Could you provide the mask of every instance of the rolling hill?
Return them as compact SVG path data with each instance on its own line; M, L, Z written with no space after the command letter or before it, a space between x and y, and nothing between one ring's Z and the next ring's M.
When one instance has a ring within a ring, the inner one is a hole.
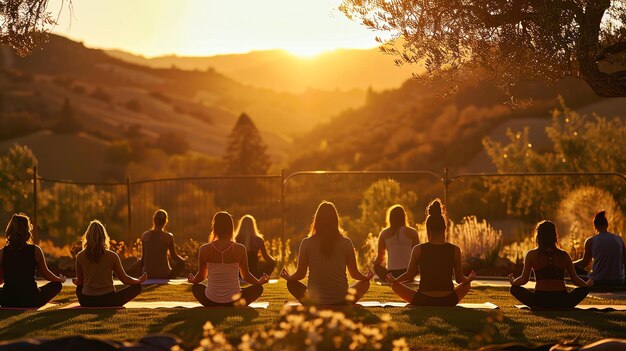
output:
M287 92L300 93L310 89L330 91L350 91L354 89L366 90L370 88L377 90L397 88L417 70L414 66L395 66L393 57L381 53L378 49L358 50L339 49L334 51L326 52L310 58L302 58L281 50L255 51L244 54L221 55L206 57L191 57L167 56L147 58L117 50L106 51L109 55L126 61L156 68L166 68L175 67L188 70L200 70L213 69L238 81L252 86Z

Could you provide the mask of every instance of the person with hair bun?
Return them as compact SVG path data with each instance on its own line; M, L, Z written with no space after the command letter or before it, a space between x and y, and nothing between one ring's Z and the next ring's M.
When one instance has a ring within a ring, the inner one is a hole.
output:
M5 283L0 290L0 306L5 307L28 308L40 307L46 304L62 290L62 284L67 279L62 275L57 276L48 269L43 251L39 246L32 244L32 225L28 216L22 213L13 215L6 228L5 232L7 239L6 245L0 251L0 284ZM50 282L38 288L35 278L36 272Z
M577 266L581 274L588 274L585 270L593 260L592 270L588 277L594 280L594 287L617 287L624 286L625 282L626 247L623 238L608 231L609 224L606 215L606 211L600 211L594 216L593 223L596 234L586 239L584 247L584 253L582 258L573 263Z
M510 292L516 299L531 308L573 308L585 298L589 292L588 288L594 284L592 278L585 282L577 274L570 256L567 252L558 248L558 238L555 223L545 220L538 223L535 229L537 248L528 251L525 256L523 270L520 276L516 278L509 273L509 281L511 285ZM536 284L535 291L532 292L521 286L528 282L531 270L535 272ZM576 288L568 293L564 280L564 274L566 270Z
M184 269L184 265L185 259L177 254L175 246L173 234L165 230L168 223L168 214L164 209L158 209L153 216L153 225L152 229L147 231L142 234L142 258L139 260L142 267L142 272L147 273L148 279L165 279L174 278L181 274ZM170 261L168 261L167 251L169 251Z
M88 307L117 307L122 306L140 294L142 290L141 284L147 279L146 273L136 279L126 274L118 254L110 250L110 238L103 224L98 220L92 220L82 238L82 250L76 256L76 271L77 277L72 280L76 287L76 294L81 306ZM121 289L115 289L112 274L114 273L120 281L128 286Z
M403 274L396 278L391 273L386 276L387 281L392 283L392 290L404 300L412 305L423 306L454 306L460 302L469 291L471 282L477 276L473 270L468 277L464 275L462 269L462 255L459 247L446 241L446 223L445 214L440 199L435 199L428 206L426 224L428 241L413 247L407 271ZM411 281L420 272L420 283L417 291L407 286L402 282ZM455 287L451 279L453 273L458 285Z
M375 273L383 280L390 272L395 278L406 272L408 266L411 253L413 247L419 244L419 237L416 230L408 226L405 210L401 205L397 204L390 207L387 211L386 220L388 226L380 232L378 240L378 252L373 264ZM387 257L387 266L383 267L383 262Z

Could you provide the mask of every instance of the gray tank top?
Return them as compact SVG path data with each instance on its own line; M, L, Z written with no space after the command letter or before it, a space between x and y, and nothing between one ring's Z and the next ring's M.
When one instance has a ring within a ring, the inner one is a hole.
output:
M305 250L308 257L309 263L308 290L309 296L314 303L321 305L337 304L345 302L348 289L348 282L346 273L347 263L347 253L352 246L351 241L346 238L342 238L336 241L332 255L326 257L321 250L321 241L314 237L303 239L302 250Z
M167 254L169 247L169 243L170 237L168 233L151 232L147 232L144 236L142 243L144 248L143 267L143 271L147 274L149 279L165 279L169 277L171 273L171 268L168 261Z
M619 236L608 232L604 232L592 237L592 244L593 266L590 278L597 281L608 280L616 280L625 278L623 256L624 240Z

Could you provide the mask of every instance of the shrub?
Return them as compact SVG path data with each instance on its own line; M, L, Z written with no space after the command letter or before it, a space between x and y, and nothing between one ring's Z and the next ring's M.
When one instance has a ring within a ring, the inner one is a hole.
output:
M492 266L500 254L502 247L502 232L494 228L485 220L480 221L474 216L467 216L458 224L450 221L448 232L448 240L453 243L459 246L464 257L481 258L487 266Z

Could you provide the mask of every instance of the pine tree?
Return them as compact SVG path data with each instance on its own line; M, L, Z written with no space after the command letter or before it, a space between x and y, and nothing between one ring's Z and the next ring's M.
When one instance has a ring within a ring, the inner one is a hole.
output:
M69 99L65 98L62 108L58 116L58 119L55 125L52 126L52 130L56 133L63 134L76 134L82 130L82 126L80 122L76 119L74 109L70 103Z
M226 174L240 174L244 175L257 174L266 174L271 164L270 159L267 153L267 147L263 141L261 135L250 117L243 112L239 117L235 125L228 138L228 145L224 159L226 163Z

